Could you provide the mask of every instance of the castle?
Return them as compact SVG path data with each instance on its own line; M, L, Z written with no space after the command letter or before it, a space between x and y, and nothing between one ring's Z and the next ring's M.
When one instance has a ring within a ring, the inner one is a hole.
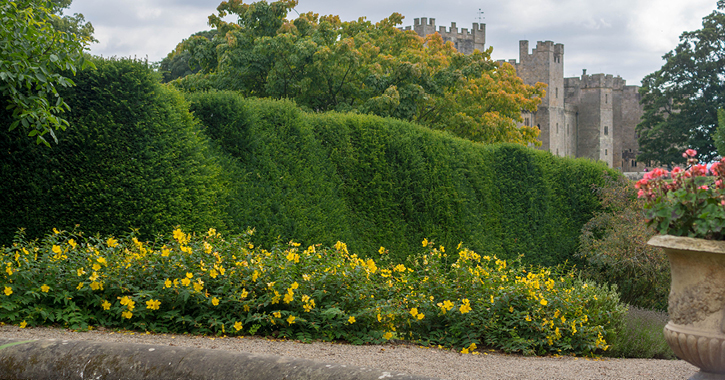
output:
M519 41L519 62L514 59L508 61L516 70L519 77L529 86L539 82L548 84L546 95L535 113L524 112L522 125L537 126L540 130L541 148L559 156L580 157L604 161L608 166L624 172L642 172L646 167L636 161L638 146L635 128L644 112L640 103L639 87L628 85L621 77L604 74L587 74L585 69L580 77L563 78L564 45L550 41L540 42L529 52L529 41ZM483 52L485 43L485 24L474 23L470 32L465 27L459 32L454 22L449 29L442 27L436 30L435 19L416 18L412 29L421 37L438 32L445 41L450 41L459 52L470 54L477 49ZM405 30L412 30L409 25Z

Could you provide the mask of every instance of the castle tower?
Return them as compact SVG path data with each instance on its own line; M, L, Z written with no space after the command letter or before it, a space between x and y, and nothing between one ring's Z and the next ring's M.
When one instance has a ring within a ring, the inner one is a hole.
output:
M614 130L614 148L615 156L613 157L615 167L620 167L623 172L642 172L645 164L636 162L636 157L639 153L638 137L635 130L636 126L639 122L643 114L643 107L640 103L641 97L638 86L626 85L626 81L619 77L614 78L613 93L613 114L614 120L613 124L619 127Z
M434 18L423 18L414 18L413 30L422 37L438 32L441 36L444 42L452 42L457 50L464 54L472 54L474 50L484 51L485 42L485 24L473 23L471 31L466 28L462 28L459 32L455 22L451 23L450 29L446 31L446 26L441 26L437 31ZM403 30L410 30L410 27L407 27Z
M610 167L614 167L619 164L621 160L615 152L614 142L615 130L613 107L613 88L614 80L612 75L599 74L587 75L585 70L580 78L565 78L566 96L566 101L577 113L577 157L584 157L605 162Z
M531 125L539 127L542 146L538 149L547 150L559 156L571 156L577 154L573 150L570 141L573 134L573 128L566 126L563 74L563 66L564 44L555 44L551 41L537 42L537 46L529 54L529 41L520 41L519 63L514 64L518 75L527 85L534 85L538 82L547 84L546 94L534 115L524 115L524 125L530 116Z

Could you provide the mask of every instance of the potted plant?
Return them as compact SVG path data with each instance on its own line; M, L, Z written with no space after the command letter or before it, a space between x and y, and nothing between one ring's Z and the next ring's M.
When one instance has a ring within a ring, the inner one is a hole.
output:
M700 372L692 379L720 378L725 372L725 230L725 158L708 169L696 159L697 151L689 149L682 155L687 158L689 168L684 170L676 166L671 172L661 169L655 169L645 174L644 178L636 183L635 187L639 189L638 196L646 199L647 222L661 234L649 240L649 245L663 248L668 257L671 268L671 288L668 301L668 311L670 320L664 329L665 338L677 356L700 368Z

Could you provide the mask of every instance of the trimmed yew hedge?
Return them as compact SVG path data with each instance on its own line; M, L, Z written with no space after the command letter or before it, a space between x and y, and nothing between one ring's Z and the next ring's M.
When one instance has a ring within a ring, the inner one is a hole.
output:
M96 70L80 71L73 79L78 86L62 90L62 96L72 108L65 116L71 125L65 132L57 131L59 142L48 148L17 132L6 132L0 135L0 243L7 244L19 228L25 228L28 238L46 235L52 228L71 229L77 224L87 233L122 234L136 227L144 237L171 230L177 224L192 230L226 226L225 187L221 179L221 167L206 138L201 134L197 122L188 111L188 106L180 93L160 84L156 75L144 63L127 59L109 60L95 59ZM4 113L0 115L0 124L8 125L9 115Z
M600 204L589 186L602 183L603 164L555 157L549 153L515 145L481 145L399 120L363 115L331 113L305 113L289 101L246 99L232 92L192 93L185 98L177 91L159 83L158 75L143 63L130 60L95 60L97 70L81 72L74 78L78 86L63 91L63 96L73 109L66 116L72 126L59 135L59 143L50 149L12 131L0 137L0 244L9 244L18 228L25 228L28 239L42 236L54 228L71 230L77 223L83 232L118 235L135 227L143 240L177 227L200 232L212 227L222 232L233 233L256 227L255 242L263 246L294 240L303 244L346 242L351 252L379 259L379 248L386 247L390 260L399 261L421 250L424 237L453 251L460 241L477 253L511 259L523 254L525 263L555 265L572 259L581 228ZM9 115L2 113L0 122L8 122Z
M338 239L347 242L352 252L376 258L382 245L397 262L419 249L425 237L452 249L461 241L477 252L511 259L523 253L527 263L552 265L571 260L576 248L581 227L600 205L589 185L602 182L603 164L586 160L557 158L548 153L512 144L485 146L402 121L365 115L302 112L292 102L248 99L227 91L187 94L193 113L205 126L207 135L234 158L228 170L235 173L232 183L233 200L230 211L233 226L258 228L255 240L267 245L278 239L333 245Z

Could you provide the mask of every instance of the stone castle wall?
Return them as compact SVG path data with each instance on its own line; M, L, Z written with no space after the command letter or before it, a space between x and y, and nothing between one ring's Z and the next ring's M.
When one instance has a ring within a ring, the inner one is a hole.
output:
M564 44L540 40L529 53L529 41L519 41L519 60L512 59L507 62L515 67L519 76L526 84L533 85L538 82L547 84L547 92L536 113L522 112L523 125L540 127L541 148L559 156L582 157L604 161L607 165L625 172L642 172L646 167L634 159L639 152L635 128L643 113L637 86L628 86L623 78L605 74L587 75L585 69L581 77L563 78ZM444 26L436 30L435 19L415 18L413 29L420 37L438 32L445 41L452 41L459 52L470 54L476 49L483 51L485 47L485 24L474 23L471 32L464 28L459 32L454 22L448 31Z
M473 23L470 31L466 28L462 28L459 33L456 23L451 23L451 28L447 31L445 26L440 26L437 31L434 18L428 19L424 17L414 19L413 29L419 36L423 37L438 32L446 43L449 41L453 43L455 48L460 52L466 54L472 54L474 50L484 51L485 41L485 24ZM410 25L403 30L411 30Z

